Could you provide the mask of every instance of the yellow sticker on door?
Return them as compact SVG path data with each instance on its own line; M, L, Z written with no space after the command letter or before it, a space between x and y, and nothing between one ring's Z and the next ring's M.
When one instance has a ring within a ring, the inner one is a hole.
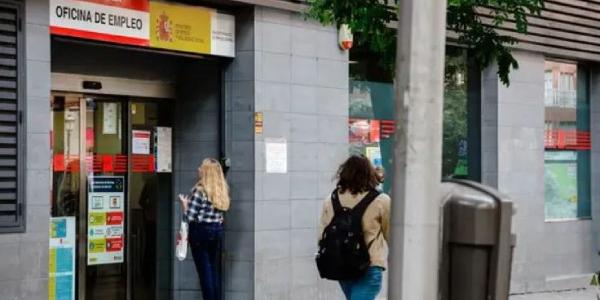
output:
M88 245L88 252L91 253L101 253L106 251L106 240L104 239L90 239Z
M88 226L102 226L106 224L106 213L104 212L100 212L102 213L89 213L89 221Z

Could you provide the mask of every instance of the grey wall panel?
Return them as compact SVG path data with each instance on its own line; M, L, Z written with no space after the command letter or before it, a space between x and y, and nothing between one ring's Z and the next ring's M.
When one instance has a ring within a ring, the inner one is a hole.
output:
M514 220L514 230L517 235L517 242L513 259L513 268L511 290L517 293L579 288L585 287L589 282L590 274L598 268L595 250L592 241L594 233L591 220L576 220L561 222L545 222L544 173L544 55L530 52L516 51L515 55L520 64L520 68L512 73L511 85L507 87L500 83L495 74L495 67L491 67L483 71L482 82L482 172L484 183L495 186L514 200L517 210ZM597 96L592 92L592 111L596 110L594 100ZM597 188L593 187L593 199L597 198Z
M38 156L42 159L46 158L45 163L37 162L26 164L26 231L21 234L0 234L0 251L4 257L10 258L0 264L0 289L2 293L2 299L25 299L40 300L47 299L48 273L48 227L50 207L48 201L50 182L50 162L49 140L50 122L35 121L32 119L49 120L50 74L50 57L48 29L48 2L44 0L32 0L25 3L25 17L23 29L26 34L26 49L25 70L22 74L26 84L25 97L21 100L26 102L27 110L25 117L27 124L26 142L30 146L25 150L28 157Z
M228 176L232 200L231 208L226 217L224 283L225 299L229 300L248 299L254 299L255 277L255 191L258 187L255 180L254 143L255 78L257 64L255 60L256 30L254 8L239 10L236 15L236 57L225 69L224 93L227 129L224 133L226 137L227 156L231 159L232 164Z
M179 72L174 78L177 82L177 98L175 102L174 147L174 174L173 204L172 208L174 213L173 238L178 229L181 218L180 207L176 195L189 192L197 180L197 168L205 158L219 158L219 118L220 88L221 84L220 75L220 66L215 62L198 61L189 61L181 67ZM183 263L173 258L173 292L172 299L188 299L194 295L200 295L200 288L198 276L190 252L187 259Z
M255 214L255 299L341 299L340 288L320 279L314 262L317 240L317 223L323 200L333 187L332 176L338 165L348 156L348 54L338 48L336 30L305 19L299 14L266 7L256 7L256 14L256 101L256 111L264 114L264 133L256 135L255 148L256 199ZM288 174L273 174L265 172L265 142L269 139L285 139L288 147ZM283 41L291 41L288 45L278 44Z

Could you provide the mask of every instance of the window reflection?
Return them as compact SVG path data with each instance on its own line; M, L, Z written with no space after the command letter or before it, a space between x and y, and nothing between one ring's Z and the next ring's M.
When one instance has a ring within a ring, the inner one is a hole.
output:
M589 101L588 88L588 74L584 67L571 63L548 61L545 64L545 137L545 212L547 220L573 219L590 217L590 150L591 146Z

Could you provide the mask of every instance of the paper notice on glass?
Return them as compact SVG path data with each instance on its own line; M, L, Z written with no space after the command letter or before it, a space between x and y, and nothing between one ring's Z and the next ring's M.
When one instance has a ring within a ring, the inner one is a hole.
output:
M278 173L282 174L287 173L287 143L285 139L265 139L265 150L266 172L269 173Z
M172 172L172 128L168 127L156 127L156 131L155 138L156 136L155 150L156 172L161 173L168 173Z
M103 109L103 119L102 134L117 134L117 119L118 111L117 113L118 106L117 108L117 103L103 103L102 107Z
M150 131L142 130L133 130L132 133L132 153L135 154L150 154L150 143L151 133Z

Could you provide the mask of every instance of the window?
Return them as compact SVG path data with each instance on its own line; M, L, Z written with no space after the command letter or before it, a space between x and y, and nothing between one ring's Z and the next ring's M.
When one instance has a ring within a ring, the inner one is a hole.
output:
M447 47L445 61L444 96L443 121L442 172L443 177L472 178L474 174L469 174L468 153L469 142L468 135L468 94L467 79L468 67L466 50L461 48Z
M25 229L24 210L24 179L23 165L24 161L23 150L24 128L20 112L23 110L22 91L23 83L19 76L21 69L23 57L23 37L21 32L20 23L22 9L19 4L5 2L0 4L0 232L21 232Z
M383 68L377 56L360 46L352 49L350 53L350 70L349 121L350 153L365 155L386 174L383 189L387 192L391 191L392 175L388 171L392 170L395 123L395 95L393 83L393 71ZM467 62L467 49L456 47L447 47L445 72L442 176L480 180L479 156L473 156L479 149L480 124L479 94L472 91L479 91L481 87L471 85L478 82L478 78L471 80L472 75L480 72Z
M545 155L544 159L545 173L545 212L546 220L558 220L587 218L591 217L590 160L591 137L590 139L589 76L585 66L570 63L547 61L545 65L546 86L545 105Z

